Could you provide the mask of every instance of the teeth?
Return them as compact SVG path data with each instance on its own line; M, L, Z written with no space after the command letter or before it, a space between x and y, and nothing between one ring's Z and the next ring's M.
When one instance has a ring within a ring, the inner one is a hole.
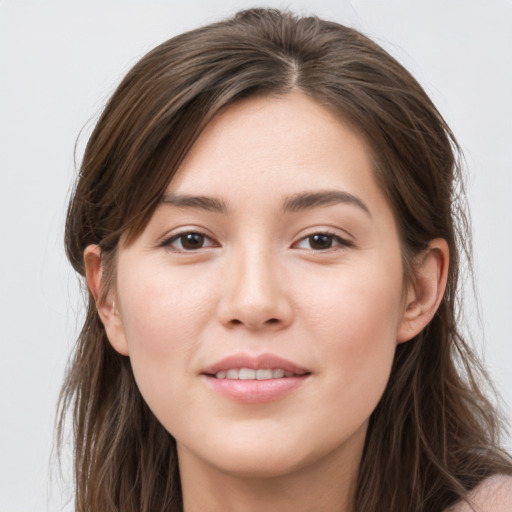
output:
M260 369L256 370L247 368L242 368L238 369L230 369L226 371L220 371L215 374L216 379L246 380L264 380L277 379L285 377L290 377L294 376L294 372L289 372L282 369Z
M250 380L255 379L256 375L256 370L252 369L249 369L243 368L239 370L239 377L237 377L241 380Z
M273 374L272 370L268 369L258 369L256 372L256 379L259 380L271 379L273 375Z

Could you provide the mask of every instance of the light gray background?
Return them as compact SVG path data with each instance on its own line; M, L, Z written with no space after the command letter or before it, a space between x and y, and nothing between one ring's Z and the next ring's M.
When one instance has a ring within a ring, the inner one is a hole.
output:
M65 363L78 329L79 287L64 257L62 238L66 202L74 173L74 143L81 129L85 126L77 151L78 161L98 113L122 76L148 49L178 33L255 4L234 0L142 1L128 0L58 1L0 0L0 287L1 340L0 345L0 512L61 510L69 491L71 473L65 464L63 483L50 460L54 412ZM306 0L285 2L267 1L257 5L289 7L298 12L315 13L359 28L378 41L410 69L426 89L455 132L466 153L469 170L468 188L473 214L475 259L488 367L508 406L512 403L512 339L510 332L512 273L512 171L512 0ZM484 351L483 337L473 300L467 302L470 326L480 350Z

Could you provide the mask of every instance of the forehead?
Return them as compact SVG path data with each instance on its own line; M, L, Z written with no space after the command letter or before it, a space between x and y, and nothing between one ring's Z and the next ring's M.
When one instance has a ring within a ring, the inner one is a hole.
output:
M318 188L347 187L356 190L377 189L373 174L372 153L362 137L330 109L299 92L286 95L250 98L228 106L207 125L181 164L169 187L170 191L182 193L208 193L215 189L221 192L226 192L235 185L244 189L247 194L256 193L259 185L272 182L274 186L287 187L291 193L298 192L305 186Z

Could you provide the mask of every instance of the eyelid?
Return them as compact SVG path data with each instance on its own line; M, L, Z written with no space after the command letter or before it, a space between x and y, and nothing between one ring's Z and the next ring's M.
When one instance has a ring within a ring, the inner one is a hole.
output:
M166 235L161 240L157 245L176 253L182 253L189 254L196 253L202 250L221 246L214 237L208 234L202 229L190 226L181 228ZM318 253L322 253L335 251L355 246L349 236L343 235L333 229L325 228L316 228L308 233L304 234L290 246L295 249ZM207 245L194 249L176 248L171 245L187 234L195 234L199 235L208 241ZM302 248L297 245L316 235L322 235L330 237L334 240L335 245L325 249Z
M353 247L354 243L346 236L341 235L341 234L330 229L316 229L300 237L297 241L292 244L292 248L294 248L311 252L320 253L330 252L347 248ZM311 248L309 249L297 247L298 244L316 235L322 235L330 237L337 241L337 245L326 249L315 249Z
M177 231L165 236L158 244L159 247L162 247L176 253L182 253L189 254L196 253L204 249L209 249L213 247L219 247L218 242L214 238L203 231L203 230L191 227L186 228L181 228ZM208 245L195 249L174 248L171 244L188 234L196 234L201 236L210 242Z

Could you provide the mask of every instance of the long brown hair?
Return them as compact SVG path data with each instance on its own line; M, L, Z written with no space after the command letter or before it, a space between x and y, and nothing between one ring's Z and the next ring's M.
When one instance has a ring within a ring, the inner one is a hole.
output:
M469 255L466 218L461 184L458 146L448 126L418 83L397 61L369 39L353 29L313 17L302 18L275 10L252 9L220 22L175 37L146 54L125 77L106 106L87 145L76 186L68 211L65 238L67 256L77 272L84 277L83 251L89 243L101 246L104 293L115 284L115 254L121 235L132 241L144 228L186 153L207 123L225 106L252 95L279 95L298 90L335 111L361 134L372 149L376 179L388 198L400 230L405 274L411 278L413 257L437 236L447 240L450 251L448 285L442 302L430 325L411 341L398 346L388 386L371 417L359 473L355 507L356 512L395 511L444 511L489 475L512 472L509 457L498 448L500 425L495 411L480 389L486 375L458 329L459 257ZM182 510L182 501L175 442L149 410L136 387L128 358L114 351L105 334L93 297L89 294L87 314L61 395L59 428L61 436L66 413L72 414L75 446L76 511L84 512L165 512Z

